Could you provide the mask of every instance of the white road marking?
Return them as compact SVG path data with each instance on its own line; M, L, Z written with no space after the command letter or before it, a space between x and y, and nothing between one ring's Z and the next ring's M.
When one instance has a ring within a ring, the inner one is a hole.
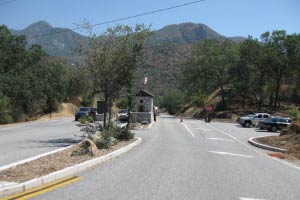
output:
M225 141L234 142L234 140L225 139L221 138L208 138L206 139L212 140L216 140Z
M194 133L187 127L187 125L182 122L180 122L186 129L191 135L193 137L195 137Z
M240 200L266 200L264 199L260 199L250 198L240 197Z
M233 139L242 145L248 148L249 149L253 150L254 151L259 154L263 155L263 153L257 150L246 144L240 140L228 133L224 131L209 124L206 124L207 126L216 130L229 137Z
M211 131L211 129L199 128L193 128L196 129L208 131Z
M220 129L208 124L205 124L208 126L228 136L229 137L233 138L235 140L239 143L248 148L265 157L265 158L272 159L286 165L287 166L291 167L297 170L300 170L300 167L297 166L290 163L277 158L271 157L260 151L255 149L252 147L244 143L240 140L226 132Z
M227 155L236 156L250 158L255 158L252 156L245 155L239 154L237 154L226 152L210 151L208 152L222 155Z

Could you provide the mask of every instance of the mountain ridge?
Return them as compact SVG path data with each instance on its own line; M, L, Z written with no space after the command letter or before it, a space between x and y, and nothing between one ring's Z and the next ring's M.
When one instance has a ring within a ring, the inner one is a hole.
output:
M64 58L70 61L74 61L78 60L74 52L79 43L87 41L88 37L66 28L54 27L46 21L42 20L34 23L21 30L10 29L11 33L15 35L25 35L28 45L37 44L41 45L44 50L50 55L52 56ZM187 44L191 45L204 39L230 39L234 41L239 42L243 41L246 38L240 37L226 37L218 33L206 25L199 23L185 22L187 23L174 24L168 25L160 29L153 31L153 35L150 39L150 43L157 44L166 43Z

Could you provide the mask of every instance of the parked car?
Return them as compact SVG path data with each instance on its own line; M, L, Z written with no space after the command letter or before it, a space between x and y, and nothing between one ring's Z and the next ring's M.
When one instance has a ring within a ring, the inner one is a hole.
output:
M128 110L126 109L120 109L117 113L117 120L124 122L127 122L128 120Z
M78 110L75 114L75 121L77 121L82 117L88 117L90 113L91 108L89 107L80 107L79 112Z
M257 113L253 114L244 116L238 118L237 122L243 126L244 127L246 127L257 126L260 121L263 121L269 118L270 118L271 115L267 113Z
M259 125L258 125L261 130L265 129L269 131L276 132L278 131L276 130L280 130L287 127L293 121L289 118L277 116L276 117L272 117L266 120L260 122Z

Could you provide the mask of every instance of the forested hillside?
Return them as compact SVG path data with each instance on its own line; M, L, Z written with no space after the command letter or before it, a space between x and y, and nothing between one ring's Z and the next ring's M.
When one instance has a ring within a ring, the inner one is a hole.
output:
M58 59L54 59L48 56L44 50L38 45L27 45L24 36L12 36L6 26L0 26L0 112L0 124L21 121L26 121L39 114L48 113L58 110L62 102L76 96L80 95L84 97L91 86L91 83L87 77L86 69L78 67L74 68L69 66L64 62Z
M141 80L146 76L148 77L148 82L147 89L159 96L170 90L175 88L178 83L178 76L177 72L186 59L191 53L191 46L196 43L204 39L226 39L226 37L217 33L204 24L184 23L180 24L170 25L158 30L152 32L152 36L147 39L145 47L143 51L142 61L140 66ZM23 34L26 36L27 46L34 44L39 44L48 55L66 59L72 63L84 63L84 57L77 50L79 42L86 44L88 43L88 39L68 29L54 28L46 22L41 21L31 25L25 29L20 31L11 31L15 34ZM239 42L246 38L238 37L230 38L234 41ZM36 37L33 37L37 35L43 35L45 34L51 34L46 36ZM67 31L59 34L53 34L51 33Z

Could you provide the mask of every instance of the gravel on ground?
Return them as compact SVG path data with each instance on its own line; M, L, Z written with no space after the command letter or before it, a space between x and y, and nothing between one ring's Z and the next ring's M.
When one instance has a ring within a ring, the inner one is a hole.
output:
M9 182L15 182L19 183L43 176L62 169L81 163L85 161L93 159L99 157L126 146L130 143L134 142L137 139L133 139L128 141L121 141L116 144L108 149L101 149L96 151L94 157L88 154L77 156L71 156L72 152L79 147L76 145L72 147L62 151L49 155L40 158L36 160L31 161L2 171L0 171L0 181Z

